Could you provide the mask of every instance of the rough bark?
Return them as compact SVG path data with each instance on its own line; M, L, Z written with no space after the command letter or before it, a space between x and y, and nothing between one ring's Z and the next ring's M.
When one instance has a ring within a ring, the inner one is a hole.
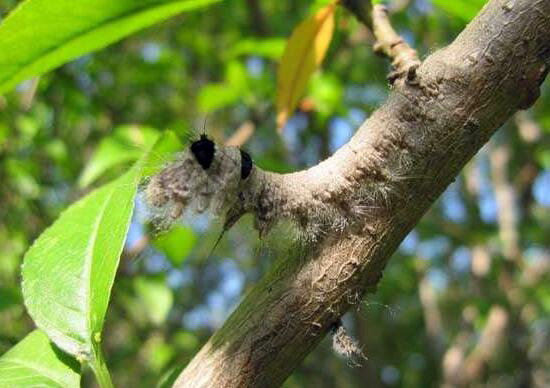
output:
M256 204L240 210L256 212L257 221L269 223L270 214L279 213L307 226L315 224L321 228L303 249L290 248L274 267L245 297L241 304L183 371L175 383L176 387L263 387L280 385L350 307L359 301L365 293L374 291L388 260L401 241L465 165L495 131L516 111L530 107L539 96L539 88L550 65L550 0L491 0L451 45L429 56L417 69L413 77L402 76L395 79L393 92L386 103L363 123L349 143L327 160L308 170L287 175L274 175L255 168L250 180L252 189L242 188L248 203ZM326 218L332 215L349 221L340 230Z

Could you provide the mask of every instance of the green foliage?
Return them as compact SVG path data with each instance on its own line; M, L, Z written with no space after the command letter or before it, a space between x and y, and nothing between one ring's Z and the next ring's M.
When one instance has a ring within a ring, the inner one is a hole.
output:
M452 1L444 0L433 0L434 4L442 9L446 12L453 17L458 18L466 22L470 21L479 11L486 2L486 0L456 0Z
M230 49L226 55L230 58L245 55L255 55L265 57L274 60L279 59L283 53L286 42L285 38L267 38L263 39L249 38L240 40L235 46Z
M232 310L241 296L267 269L285 243L259 242L247 217L226 234L210 257L220 226L195 216L158 237L151 235L138 211L130 218L137 183L161 164L167 155L150 147L166 127L183 136L191 126L201 128L208 112L207 133L218 140L226 139L246 121L256 128L246 147L257 166L284 173L307 167L325 158L383 102L388 92L386 77L388 62L372 54L364 28L350 14L339 8L332 43L321 68L314 74L282 136L276 135L274 103L277 63L289 35L301 21L333 0L278 2L222 2L202 13L192 12L140 32L99 51L92 51L177 12L209 4L213 1L25 1L0 1L0 90L7 92L0 100L0 355L0 387L18 386L6 380L16 372L22 387L52 376L66 376L62 386L95 386L89 367L81 373L74 358L48 341L46 335L78 350L89 349L99 357L95 367L104 386L109 385L106 363L117 387L168 386ZM548 370L547 343L550 275L547 268L550 227L547 177L549 173L550 97L547 81L537 104L528 112L530 137L525 137L520 124L513 120L499 131L492 143L509 146L508 181L516 199L520 257L517 262L505 258L488 148L484 149L418 225L388 265L378 289L345 318L370 360L361 368L350 368L331 351L329 340L313 351L286 383L287 387L362 387L366 378L374 387L443 385L445 356L451 348L467 358L480 340L492 306L503 306L510 320L503 343L473 385L534 385ZM479 1L432 1L412 1L406 10L389 14L398 32L403 33L423 58L452 40L485 2ZM24 306L20 285L23 256L28 249L23 274L28 310ZM128 7L139 11L117 16L102 24L107 14ZM419 283L433 292L430 306L421 297ZM133 256L135 240L152 242ZM15 83L40 72L39 82ZM278 242L286 231L283 225L274 237ZM33 319L48 332L34 331ZM80 276L87 263L89 272Z
M0 60L0 93L4 92L18 83L34 75L41 74L83 54L99 49L132 33L181 12L199 8L219 0L147 0L138 2L131 0L97 0L92 3L84 0L26 0L0 25L0 52L9 53Z
M15 306L21 303L21 298L20 294L17 290L10 288L4 287L0 287L0 311L9 309L10 307Z
M80 187L87 187L102 175L118 165L134 161L140 158L146 149L150 148L155 142L159 135L158 131L152 128L132 126L124 126L113 129L113 134L103 139L100 143L84 169L79 179L79 183Z
M241 99L247 90L247 76L243 65L237 61L232 61L227 64L225 78L224 82L220 83L213 83L205 85L202 89L198 97L198 104L201 111L206 113L215 111L230 105Z
M171 289L167 286L165 276L158 275L156 276L142 276L134 278L134 288L147 316L152 323L157 326L165 322L166 318L172 307L173 301L173 295Z
M142 179L160 168L179 147L174 135L169 132L124 175L101 188L94 191L67 209L52 226L42 233L25 255L23 270L23 291L26 307L36 323L60 348L82 360L89 362L94 370L98 372L102 359L99 345L111 289L122 249L130 223L137 186Z
M70 388L79 387L80 377L79 366L74 359L70 359L67 355L65 355L51 343L46 334L39 330L35 330L29 334L18 344L0 358L0 387L20 388L35 387L55 387Z
M170 231L159 236L152 242L155 247L161 251L162 251L175 267L179 267L191 252L196 243L196 236L190 227L174 226Z

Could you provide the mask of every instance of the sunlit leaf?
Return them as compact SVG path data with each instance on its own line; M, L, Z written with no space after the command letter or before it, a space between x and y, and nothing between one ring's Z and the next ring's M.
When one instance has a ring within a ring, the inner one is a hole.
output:
M279 65L277 79L277 127L280 132L294 110L312 74L318 67L324 58L332 38L334 29L334 13L337 4L333 3L321 9L298 25L289 39Z
M138 184L144 176L152 173L161 166L180 146L174 134L168 132L126 173L114 181L94 191L71 206L47 229L42 233L25 255L22 273L24 301L35 322L60 348L82 360L88 361L96 373L103 366L99 344L111 290L131 218Z
M145 27L149 26L178 13L203 7L219 0L114 0L25 0L0 24L0 90L1 94L31 76L43 73L86 53L99 49Z
M308 95L313 100L316 111L323 115L322 116L327 117L334 112L341 102L343 98L343 88L338 78L332 74L321 73L323 74L317 74L311 79Z
M210 83L201 88L198 98L198 104L202 112L208 113L232 104L242 99L247 85L247 76L246 71L241 62L234 60L226 63L225 76L225 82L221 83Z
M45 387L62 387L67 388L80 386L80 367L77 361L54 346L45 333L40 330L34 330L10 350L0 357L0 387L12 388Z
M464 21L468 22L476 15L486 2L486 0L455 0L451 1L445 0L433 0L434 5L440 8L454 17L460 18Z
M123 126L115 129L113 134L102 139L97 148L84 169L79 179L79 187L85 187L89 185L110 169L118 165L139 159L148 148L155 142L159 135L158 131L151 128L135 126Z
M159 236L153 241L153 245L167 256L174 266L179 266L187 257L193 248L196 242L196 237L191 228L180 226L176 226L168 232Z

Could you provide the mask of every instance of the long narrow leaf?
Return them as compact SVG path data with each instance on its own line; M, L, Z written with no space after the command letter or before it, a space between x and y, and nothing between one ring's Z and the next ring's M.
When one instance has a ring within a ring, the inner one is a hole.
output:
M0 93L3 93L18 83L30 77L50 70L79 56L101 48L145 27L152 25L181 12L199 8L221 0L103 0L25 0L0 24Z
M279 65L277 79L277 127L280 132L294 110L311 76L321 63L324 58L332 38L334 29L334 14L336 6L335 2L322 8L309 18L298 25L289 39Z

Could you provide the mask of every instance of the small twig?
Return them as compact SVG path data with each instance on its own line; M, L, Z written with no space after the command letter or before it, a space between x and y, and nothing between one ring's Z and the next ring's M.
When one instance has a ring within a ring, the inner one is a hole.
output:
M237 129L225 143L226 146L234 146L239 147L245 144L253 134L255 130L255 124L251 121L247 120Z
M31 107L36 94L36 93L40 78L41 77L37 76L28 81L28 86L26 90L22 94L20 102L21 108L25 111L29 110Z
M392 84L399 78L406 77L408 82L414 81L416 74L416 70L421 63L415 50L405 42L403 38L396 33L391 24L388 15L388 9L383 5L378 4L371 7L370 2L366 2L357 0L344 0L343 5L350 11L363 23L372 31L376 41L373 47L375 53L386 56L392 60L393 71L388 76L388 80Z
M494 186L497 205L497 215L499 230L499 234L502 244L502 249L504 257L513 261L521 267L523 260L520 245L520 240L517 197L517 193L508 176L509 164L511 157L510 148L508 144L493 145L489 152L489 158L491 169L492 182Z
M455 338L454 344L448 348L443 358L443 369L444 387L461 386L470 386L479 381L483 374L483 370L486 368L490 361L498 357L498 349L506 338L506 333L509 326L509 313L502 307L498 305L493 305L489 311L488 318L474 349L466 356L466 349L471 341L472 334L464 331L458 334Z
M498 349L506 338L506 333L509 323L509 313L502 307L498 305L491 306L487 320L477 344L470 354L464 360L463 375L466 379L466 383L472 383L478 380L482 374L483 370L491 359L498 357Z
M526 111L518 111L514 116L514 120L517 127L520 135L523 141L530 144L537 142L542 136L542 131L540 127L537 122L532 119Z
M388 75L388 79L392 84L399 78L406 76L408 81L412 81L416 75L416 70L421 63L415 50L406 43L395 31L391 25L388 17L388 13L386 7L382 5L374 5L372 11L373 27L373 31L376 41L373 48L376 53L385 55L392 60L393 71Z

